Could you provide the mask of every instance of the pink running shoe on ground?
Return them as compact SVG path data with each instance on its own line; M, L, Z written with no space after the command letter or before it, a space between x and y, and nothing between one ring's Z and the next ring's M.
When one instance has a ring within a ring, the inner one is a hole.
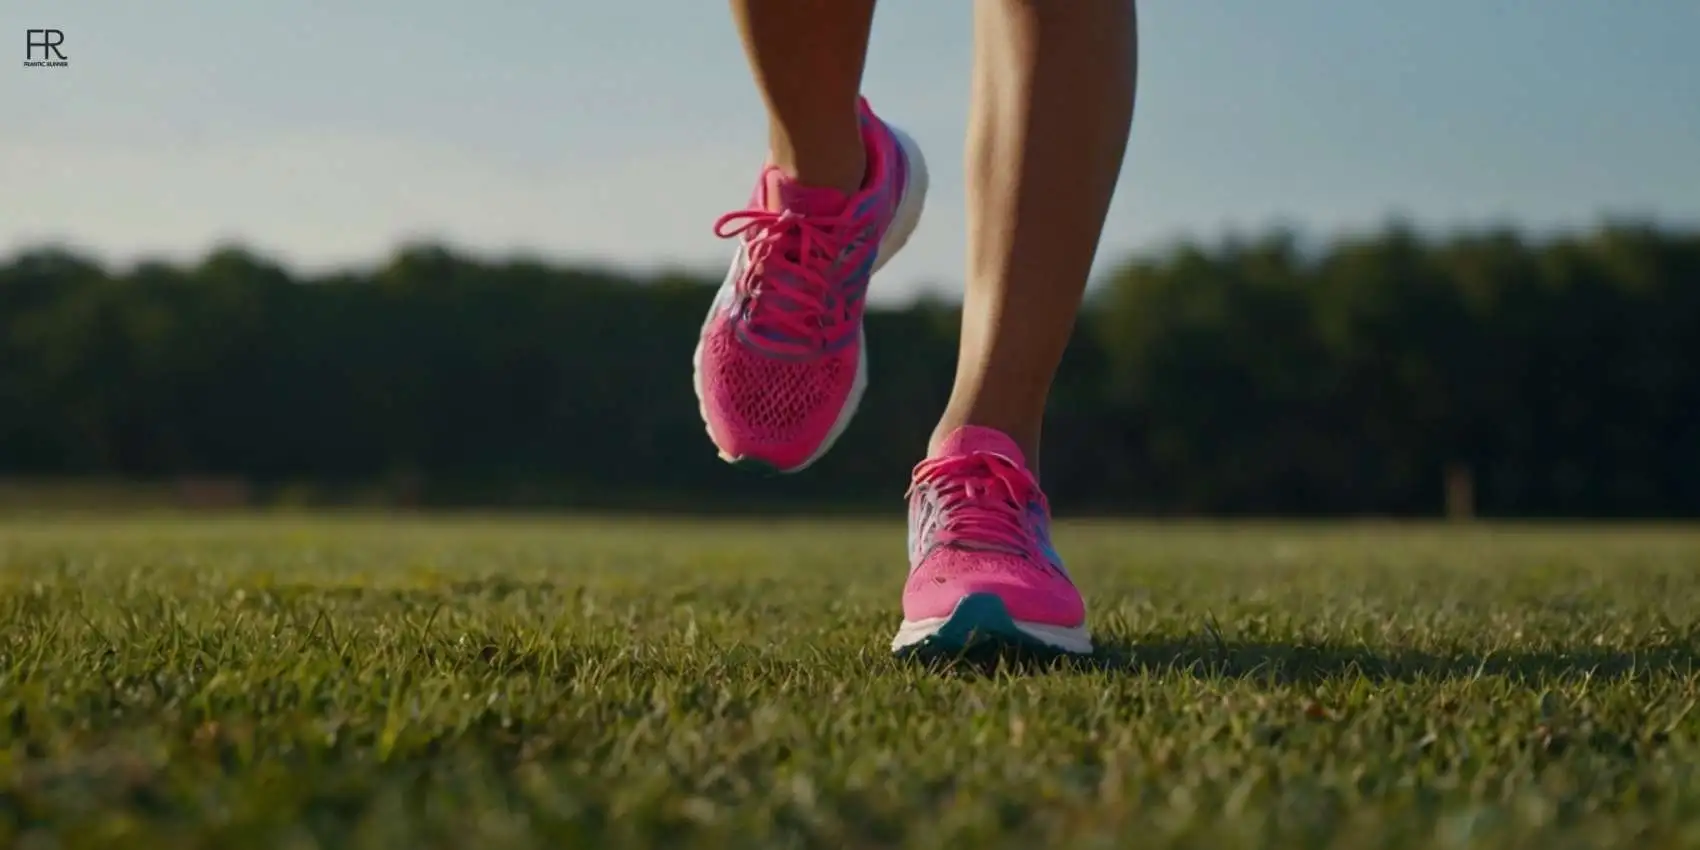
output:
M909 537L910 575L903 597L904 620L891 645L895 653L920 650L954 653L988 641L1081 654L1092 652L1083 599L1050 542L1050 506L1016 446L1003 432L969 425L950 434L936 454L916 467L910 492Z
M864 187L854 194L797 185L771 164L764 168L748 209L726 214L716 224L716 235L740 238L731 268L709 311L694 357L694 384L705 425L723 460L785 473L798 472L821 458L841 434L857 409L867 385L867 356L862 332L865 300L870 278L905 244L919 221L927 185L926 168L915 142L874 115L864 99L859 106L868 159Z

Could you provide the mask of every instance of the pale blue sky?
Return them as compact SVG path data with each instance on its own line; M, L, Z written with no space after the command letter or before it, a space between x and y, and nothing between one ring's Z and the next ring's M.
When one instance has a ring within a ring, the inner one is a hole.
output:
M717 274L728 249L709 232L714 217L745 199L763 151L764 123L724 4L715 0L447 2L443 0L302 0L273 3L214 0L8 0L0 6L0 42L12 56L0 69L0 251L57 239L121 263L146 254L193 258L218 241L237 240L302 268L378 261L406 237L434 237L480 253L518 252L647 267L676 262ZM1142 5L1142 77L1132 150L1100 255L1100 269L1182 236L1208 239L1286 221L1315 236L1374 227L1396 212L1437 229L1510 221L1536 228L1588 226L1611 214L1700 223L1700 3L1695 0L1424 0L1148 0ZM876 297L900 298L931 282L952 295L960 280L964 217L960 149L966 114L970 4L958 0L886 1L879 14L865 91L878 109L920 139L936 173L927 217L911 245L875 285ZM22 68L24 29L62 28L70 68Z

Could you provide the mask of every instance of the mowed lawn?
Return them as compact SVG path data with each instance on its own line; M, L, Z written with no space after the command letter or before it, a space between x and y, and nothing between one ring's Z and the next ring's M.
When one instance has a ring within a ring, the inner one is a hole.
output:
M289 519L0 520L0 845L27 848L599 847L1448 848L1676 847L1700 844L1699 529L1065 524L1057 541L1086 591L1101 651L1087 662L978 658L945 666L893 660L887 652L905 569L900 524L293 518Z

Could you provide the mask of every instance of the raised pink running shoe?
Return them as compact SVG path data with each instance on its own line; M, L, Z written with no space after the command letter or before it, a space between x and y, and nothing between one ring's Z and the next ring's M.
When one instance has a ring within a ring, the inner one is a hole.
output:
M923 650L957 652L988 641L1082 654L1092 652L1083 599L1050 542L1050 506L1018 449L1005 433L970 425L950 434L935 455L916 466L910 491L909 535L910 573L902 601L904 619L891 645L895 653Z
M867 358L863 335L865 299L870 279L907 241L919 221L928 180L921 153L911 138L877 118L864 99L859 106L868 159L864 188L854 193L797 185L771 164L763 169L748 209L726 214L716 224L716 235L740 238L731 268L709 311L694 356L694 384L703 418L722 459L790 474L806 468L826 453L848 425L867 386Z

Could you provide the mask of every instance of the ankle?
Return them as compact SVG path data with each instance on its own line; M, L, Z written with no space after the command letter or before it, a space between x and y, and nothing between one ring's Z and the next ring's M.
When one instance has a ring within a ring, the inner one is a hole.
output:
M773 158L774 164L787 179L799 186L814 189L832 189L847 195L853 194L862 189L866 170L865 159L853 162L804 160L788 159L775 154Z
M858 125L851 123L851 134L829 134L805 138L775 128L771 133L770 158L774 166L793 182L806 187L834 189L847 193L855 193L863 187L868 168L868 153Z

